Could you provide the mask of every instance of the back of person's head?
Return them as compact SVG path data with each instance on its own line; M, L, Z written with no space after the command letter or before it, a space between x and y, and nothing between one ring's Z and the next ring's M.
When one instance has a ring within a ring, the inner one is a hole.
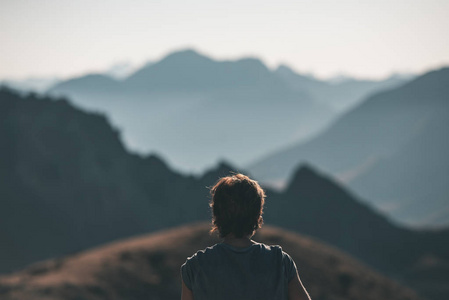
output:
M212 220L213 226L212 231L218 231L220 236L224 237L231 233L238 238L253 235L255 231L260 228L263 223L262 213L265 200L265 194L263 190L257 182L242 174L233 175L221 178L210 190L212 197L210 205L212 209L213 218Z

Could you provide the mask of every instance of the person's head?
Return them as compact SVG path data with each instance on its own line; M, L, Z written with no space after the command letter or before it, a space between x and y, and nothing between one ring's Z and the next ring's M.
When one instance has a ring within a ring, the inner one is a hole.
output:
M262 213L265 200L265 194L263 190L257 182L242 174L233 175L221 178L210 190L212 198L210 204L212 211L212 221L213 225L212 232L218 231L221 238L231 234L238 238L252 236L256 230L260 228L263 223Z

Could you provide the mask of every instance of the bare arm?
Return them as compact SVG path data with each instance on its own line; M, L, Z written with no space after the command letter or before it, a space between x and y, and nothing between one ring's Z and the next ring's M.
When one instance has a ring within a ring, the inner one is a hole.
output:
M290 281L288 286L289 300L311 300L310 296L309 295L303 285L300 279L298 274Z
M182 283L182 291L181 300L194 300L193 293L185 284L183 280Z

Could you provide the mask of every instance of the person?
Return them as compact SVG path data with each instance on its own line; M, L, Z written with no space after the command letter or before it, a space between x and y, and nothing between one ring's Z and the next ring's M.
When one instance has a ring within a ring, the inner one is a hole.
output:
M257 182L242 174L233 174L233 175L221 178L211 189L212 228L211 232L217 232L223 240L218 244L199 251L187 259L181 267L182 289L181 300L216 300L227 299L236 300L243 299L272 300L277 299L300 300L311 300L299 277L296 266L291 257L278 246L270 246L256 242L251 239L257 229L261 227L263 223L262 217L265 200L265 193Z

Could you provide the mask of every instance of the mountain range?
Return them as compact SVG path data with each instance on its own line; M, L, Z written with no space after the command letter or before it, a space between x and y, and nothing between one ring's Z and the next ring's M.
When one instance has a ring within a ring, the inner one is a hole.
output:
M140 153L156 152L176 168L189 172L200 173L221 159L230 161L237 165L245 165L256 158L303 139L310 137L324 128L338 113L334 107L347 95L351 95L349 102L353 103L374 89L386 87L388 83L354 81L350 84L333 85L308 77L308 86L297 84L297 78L287 78L281 70L271 71L257 58L246 58L230 61L216 60L189 49L171 53L160 60L146 65L120 81L104 74L90 74L58 83L48 91L52 94L68 96L77 106L107 113L114 125L120 128L127 148Z
M259 59L249 58L233 61L215 61L192 50L187 50L173 53L158 61L144 67L122 80L117 80L101 74L92 74L62 82L51 88L50 93L68 96L78 106L107 113L113 123L122 130L125 143L129 149L142 153L154 152L159 153L172 165L182 170L197 173L214 164L220 159L226 158L239 164L274 149L276 145L282 145L315 132L324 126L334 115L332 110L324 104L316 103L307 95L291 88L273 73Z
M119 134L102 114L80 111L65 100L31 94L24 96L3 88L0 92L0 198L0 240L0 272L9 272L39 260L65 255L118 239L190 222L209 219L208 189L218 178L237 170L224 162L200 176L186 175L172 169L155 155L142 156L128 152L121 142ZM421 283L419 292L435 299L448 296L447 283L448 274L449 230L416 231L398 227L326 176L307 166L297 168L286 190L282 192L267 189L266 223L280 226L309 235L340 248L378 270L407 284Z
M441 68L427 73L397 88L380 92L369 97L360 104L340 117L324 131L308 141L284 149L266 157L259 159L248 167L252 174L261 181L274 183L285 182L299 163L308 162L323 171L331 174L354 190L361 197L399 222L412 226L425 225L441 226L449 224L449 206L448 198L449 160L446 154L449 150L447 131L449 121L449 68Z

